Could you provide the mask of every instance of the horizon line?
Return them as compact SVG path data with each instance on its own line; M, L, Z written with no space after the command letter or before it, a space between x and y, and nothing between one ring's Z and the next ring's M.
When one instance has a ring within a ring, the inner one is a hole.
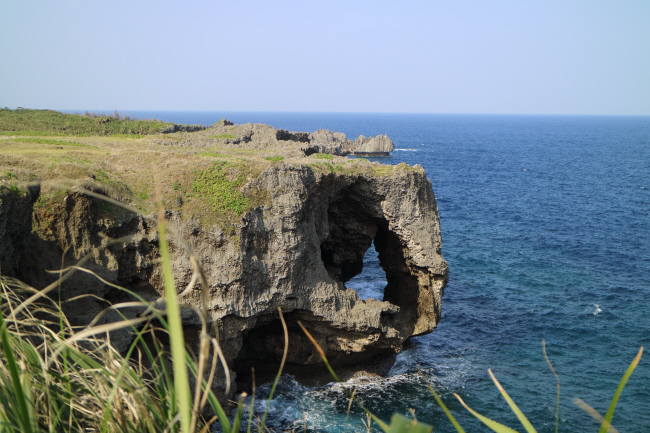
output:
M104 109L76 109L30 108L17 106L15 107L4 107L14 110L20 108L25 109L48 110L58 111L64 113L71 113L78 114L87 111L93 113L112 113L116 111L119 113L138 112L171 112L216 113L260 113L313 114L370 114L375 115L379 114L394 115L484 115L488 116L492 115L501 116L621 116L650 117L650 113L646 114L625 114L591 113L518 113L496 112L430 112L404 111L400 112L382 111L302 111L280 110L221 110L193 109Z

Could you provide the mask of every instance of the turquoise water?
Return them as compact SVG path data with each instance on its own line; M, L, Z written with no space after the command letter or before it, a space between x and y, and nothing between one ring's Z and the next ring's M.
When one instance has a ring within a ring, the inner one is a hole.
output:
M443 300L443 318L434 333L416 339L400 356L388 379L360 384L357 394L368 407L387 420L392 412L406 413L413 407L418 419L433 424L436 432L455 432L415 373L418 364L468 431L486 431L452 396L458 392L473 409L518 430L523 430L489 379L489 367L540 432L554 432L555 380L543 359L541 341L545 339L548 353L562 381L560 432L597 432L597 424L571 401L578 396L604 414L620 378L638 350L650 342L650 117L272 113L210 113L134 112L130 114L179 122L211 124L223 116L236 123L263 122L278 128L312 131L320 127L345 132L347 136L389 134L398 149L384 163L422 164L432 182L440 212L444 257L449 262L450 276ZM305 419L308 431L364 431L361 411L354 408L346 422L347 399L336 385L305 389L286 376L271 413L274 429L302 428ZM613 422L620 432L643 432L650 429L650 354L645 355L622 395ZM371 251L367 254L364 273L351 283L364 296L381 296L383 273Z

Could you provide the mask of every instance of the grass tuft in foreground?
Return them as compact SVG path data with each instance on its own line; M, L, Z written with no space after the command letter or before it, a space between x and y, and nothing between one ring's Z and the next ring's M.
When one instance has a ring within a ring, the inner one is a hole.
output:
M217 340L208 336L206 317L200 313L203 323L201 334L201 350L197 359L190 357L183 344L183 335L176 296L171 278L169 255L165 253L166 235L164 219L160 221L161 254L167 300L165 310L161 310L129 291L113 285L82 266L89 256L83 257L76 266L61 270L59 280L38 291L14 279L0 275L0 430L10 432L92 431L113 432L184 432L207 431L217 417L225 433L231 433L232 427L211 388L218 358L223 360ZM86 327L76 328L69 323L57 302L47 296L74 272L84 272L95 276L100 284L107 284L124 291L140 301L109 306L102 314L111 310L120 312L122 308L140 308L143 312L135 318L99 325L95 323L101 315ZM126 354L119 353L110 344L109 333L123 328L130 329L135 339ZM201 379L211 363L210 380L199 380L192 400L187 378L188 369ZM171 352L166 351L157 336L162 332L169 335ZM201 414L207 403L217 416L210 420L202 419ZM146 334L153 340L153 345L143 342ZM167 358L172 359L172 371L167 366ZM197 264L197 275L202 273Z

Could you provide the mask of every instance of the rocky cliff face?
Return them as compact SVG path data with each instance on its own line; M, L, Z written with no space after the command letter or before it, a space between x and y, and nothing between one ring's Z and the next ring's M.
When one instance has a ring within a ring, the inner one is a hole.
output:
M330 156L329 161L292 153L303 145L337 140L342 147L349 140L325 131L308 135L280 130L238 125L250 133L250 142L288 156L285 163L272 163L259 156L256 164L265 164L259 173L250 172L240 191L266 197L224 225L221 219L200 218L216 212L195 197L191 207L171 206L165 214L178 237L170 239L174 274L179 294L192 282L192 259L202 264L209 290L208 316L217 326L219 340L231 369L242 379L254 365L261 376L281 358L284 342L277 309L282 308L291 334L287 369L299 375L303 366L309 366L306 375L312 375L321 358L298 327L298 320L312 333L336 367L382 372L384 359L399 352L407 338L432 332L440 319L441 298L447 278L447 265L442 257L438 211L430 182L420 166L385 166ZM85 266L109 283L121 285L151 301L161 301L163 290L158 251L157 225L154 213L147 217L87 196L75 187L60 191L32 207L36 194L0 193L0 231L2 271L9 270L35 287L43 287L56 277L44 272L89 256ZM126 295L86 273L63 283L63 296L69 299L91 294L63 305L73 324L85 325L108 305L98 297L113 303L129 300ZM213 166L211 153L197 156L189 141L171 146L153 145L145 156L158 155L170 177L167 193L178 197L167 204L189 199L178 191L181 173L172 171L178 167ZM362 300L346 283L362 271L364 254L373 241L387 280L383 298ZM99 175L126 180L141 168L126 165L133 157L117 153ZM188 309L183 319L188 343L195 345L200 319ZM201 310L200 293L198 287L185 291L180 301ZM133 336L126 330L111 335L111 343L125 350ZM129 319L142 312L135 308L120 311ZM119 320L117 313L108 313L98 323ZM97 187L96 192L111 195L110 188ZM193 256L181 245L180 238L189 246ZM94 155L82 148L85 157ZM87 178L86 187L96 183ZM201 211L191 215L187 209Z
M8 276L14 276L19 266L21 259L27 247L32 226L32 206L39 193L39 187L33 187L26 189L12 188L8 185L0 185L0 274Z
M168 217L188 243L203 266L210 286L209 316L219 324L220 340L229 362L237 368L281 359L282 335L276 308L282 307L291 331L289 363L303 365L319 363L319 356L297 327L299 319L311 331L336 366L373 360L379 355L398 353L407 338L431 332L439 321L442 295L447 276L447 266L441 255L441 242L437 209L430 183L422 171L401 165L385 176L324 173L306 166L281 164L267 169L249 186L266 190L271 194L271 205L259 207L243 215L234 234L224 232L217 226L202 226L197 219L185 219L178 213L169 212ZM47 281L34 281L38 273L37 266L46 264L56 269L63 251L67 249L69 261L90 253L93 257L90 268L107 280L124 286L154 300L163 293L160 271L153 263L158 254L155 222L122 210L106 218L98 201L72 191L50 210L37 209L36 223L48 221L50 245L42 245L32 267L25 267L23 276L32 283L43 284ZM388 281L383 299L361 300L355 291L344 286L347 281L362 271L363 257L373 240ZM176 283L179 290L187 286L192 273L189 254L171 239ZM68 297L91 292L111 300L111 289L82 278L65 283ZM82 309L77 303L67 312L76 323L88 321L105 306L93 304L95 300L84 300ZM194 291L181 301L200 307L198 293ZM131 236L131 242L108 246L107 239ZM128 345L128 336L115 337L115 343ZM189 316L185 322L189 329L199 324ZM50 250L49 260L43 253Z

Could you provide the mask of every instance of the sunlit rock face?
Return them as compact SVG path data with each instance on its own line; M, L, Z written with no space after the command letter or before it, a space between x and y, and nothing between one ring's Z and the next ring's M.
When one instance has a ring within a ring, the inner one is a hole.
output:
M388 156L394 149L394 145L391 139L386 136L381 134L374 137L365 138L362 134L355 140L354 147L354 154L364 156Z
M183 239L204 271L208 287L208 318L217 327L219 341L231 369L243 378L253 365L262 377L265 368L274 369L282 355L284 340L278 309L282 310L289 329L288 370L308 368L302 376L314 376L314 366L321 362L318 352L297 325L300 321L311 333L335 367L351 372L363 369L380 373L391 366L386 360L400 351L408 337L430 333L440 320L441 299L447 278L447 265L442 256L438 211L430 182L419 166L378 166L384 171L326 172L306 164L282 163L270 166L243 188L266 193L266 203L242 214L226 228L218 224L206 224L177 210L165 213L176 237L170 239L175 282L179 292L189 285L193 274L191 255L178 239ZM48 228L48 238L39 240L39 256L23 262L22 274L36 286L45 285L52 276L39 273L37 268L58 269L64 252L68 264L90 253L88 267L109 282L123 286L150 300L162 299L163 292L155 218L146 218L124 210L106 217L97 198L91 198L73 190L54 205L34 213L35 226ZM364 254L373 241L387 280L383 299L361 300L355 290L346 288L346 282L362 271ZM91 294L114 302L127 300L121 292L84 275L64 282L63 297ZM92 296L66 306L66 312L74 323L86 323L107 306ZM199 315L189 312L183 315L187 343L195 346L200 325ZM184 294L179 301L202 310L200 291L198 286ZM127 330L110 338L121 348L128 347L132 334ZM215 389L223 393L225 388L223 375L215 381ZM123 310L126 317L135 317L139 310ZM101 321L118 320L107 314ZM110 241L119 237L123 242Z

